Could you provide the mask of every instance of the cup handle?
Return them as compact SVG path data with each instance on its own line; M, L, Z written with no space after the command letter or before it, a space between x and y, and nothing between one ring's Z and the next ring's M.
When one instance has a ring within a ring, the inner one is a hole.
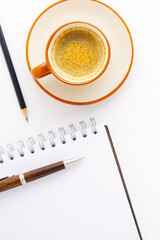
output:
M51 72L48 67L46 62L44 63L43 63L39 65L31 70L32 76L37 79L40 78L44 77L50 74L51 74Z

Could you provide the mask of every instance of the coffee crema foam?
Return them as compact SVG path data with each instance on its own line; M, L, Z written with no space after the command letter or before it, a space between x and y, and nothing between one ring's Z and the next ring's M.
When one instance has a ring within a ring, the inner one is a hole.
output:
M87 28L83 27L72 27L59 35L53 44L51 51L51 60L54 67L57 72L64 77L71 80L84 80L92 77L97 74L102 67L105 61L106 55L106 51L105 46L102 40L98 34Z

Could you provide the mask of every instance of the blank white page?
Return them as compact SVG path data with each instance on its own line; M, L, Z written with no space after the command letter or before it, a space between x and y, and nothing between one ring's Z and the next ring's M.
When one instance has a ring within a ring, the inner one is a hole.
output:
M44 240L122 240L140 240L128 202L108 138L104 126L98 126L98 134L93 134L91 129L87 129L87 137L83 138L81 132L76 132L77 140L74 142L69 134L66 138L67 142L64 144L57 138L55 147L51 147L48 142L44 151L40 150L37 144L35 154L30 154L26 148L24 157L18 157L18 151L15 155L15 159L11 161L6 158L4 163L0 165L0 178L8 174L11 175L20 173L55 162L74 157L85 157L81 161L66 169L51 175L32 182L20 187L0 193L0 222L1 224L0 237L3 236L3 240L8 240L12 239L21 240L35 239Z

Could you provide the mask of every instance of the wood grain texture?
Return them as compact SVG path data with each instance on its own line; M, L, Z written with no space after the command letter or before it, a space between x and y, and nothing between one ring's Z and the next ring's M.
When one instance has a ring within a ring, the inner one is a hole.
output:
M56 163L46 166L24 173L24 177L26 182L30 182L39 178L43 177L61 170L65 169L65 167L63 161ZM21 181L20 180L19 175L15 176L9 177L8 178L4 178L0 180L0 192L2 192L18 186L22 185Z
M65 169L65 167L63 161L60 162L56 163L55 163L41 168L27 172L24 175L26 182L30 182L37 179L48 175L64 169Z
M22 185L20 181L18 174L17 176L10 177L0 181L0 192L2 192L8 190L12 188L14 188L18 186Z

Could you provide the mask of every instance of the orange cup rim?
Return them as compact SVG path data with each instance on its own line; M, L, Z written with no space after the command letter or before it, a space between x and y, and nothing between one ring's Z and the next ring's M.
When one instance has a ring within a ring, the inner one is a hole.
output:
M106 36L105 35L99 28L92 24L87 22L81 21L72 21L74 22L69 22L62 25L53 32L48 41L47 44L45 53L47 65L53 75L58 79L63 82L68 84L77 86L80 85L84 85L90 83L94 81L102 75L108 66L110 59L111 54L111 50L109 42ZM89 80L84 81L82 82L78 81L72 82L63 78L59 75L56 72L53 68L51 64L49 59L48 52L50 45L51 41L58 31L66 26L73 24L75 24L76 23L80 23L85 24L91 26L99 31L103 36L104 37L108 47L108 53L107 60L105 64L97 76L94 77Z
M131 58L129 66L125 75L122 79L121 81L115 88L105 95L96 99L87 101L79 102L75 100L67 100L57 96L44 88L36 78L33 78L37 85L46 93L51 97L63 103L68 104L79 106L83 105L82 106L94 104L104 100L108 98L118 91L122 86L125 82L131 70L133 64L134 54L134 46L132 36L130 31L126 23L119 13L111 7L105 3L98 0L89 0L97 3L98 3L105 7L109 9L121 20L125 27L129 35L130 40L131 44ZM70 0L60 0L52 4L41 12L32 24L27 37L26 46L26 58L28 67L30 72L31 72L31 64L29 58L29 44L32 32L34 28L34 27L43 14L44 14L50 9L54 7L59 4L69 1Z

